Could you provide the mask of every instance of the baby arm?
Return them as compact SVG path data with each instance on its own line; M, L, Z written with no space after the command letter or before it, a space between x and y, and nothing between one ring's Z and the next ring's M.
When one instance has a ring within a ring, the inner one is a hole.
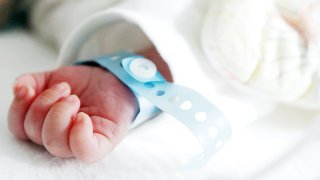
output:
M16 137L22 139L27 139L37 144L42 145L52 154L56 156L65 158L70 157L75 157L86 162L91 162L99 160L114 148L121 140L127 132L131 122L135 117L139 109L135 98L129 89L118 80L115 76L99 67L79 66L66 66L53 71L22 75L14 82L14 99L10 107L8 119L9 128ZM154 61L160 71L168 80L172 80L168 66L161 58L154 48L150 48L140 54Z

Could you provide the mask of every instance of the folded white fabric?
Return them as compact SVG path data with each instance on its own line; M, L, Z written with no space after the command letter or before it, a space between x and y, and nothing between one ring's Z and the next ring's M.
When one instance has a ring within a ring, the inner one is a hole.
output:
M301 34L293 24L290 25L283 17L290 8L305 7L307 3L302 6L294 6L292 1L287 1L283 0L275 1L266 0L262 1L248 0L228 0L224 1L218 0L214 0L208 14L203 32L202 42L204 50L209 60L234 83L242 85L248 89L255 91L275 100L292 105L301 106L307 108L320 108L319 84L319 72L320 58L319 41L313 39L307 42ZM301 1L295 0L296 4L301 4ZM285 6L288 6L287 11L283 10ZM293 12L298 10L294 8Z

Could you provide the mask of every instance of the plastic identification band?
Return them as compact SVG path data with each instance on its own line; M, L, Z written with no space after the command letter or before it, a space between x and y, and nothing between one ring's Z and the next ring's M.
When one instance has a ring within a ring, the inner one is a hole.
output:
M159 73L154 63L142 56L126 52L121 52L114 54L95 59L94 62L111 72L134 92L136 96L145 98L148 101L161 110L171 115L188 127L195 137L197 138L203 149L203 153L192 159L188 166L200 166L206 162L216 151L220 149L225 142L231 137L231 128L220 111L208 100L200 94L189 88L174 84L166 81L164 77ZM142 113L144 109L140 106L140 113ZM84 64L88 62L81 62L77 64Z

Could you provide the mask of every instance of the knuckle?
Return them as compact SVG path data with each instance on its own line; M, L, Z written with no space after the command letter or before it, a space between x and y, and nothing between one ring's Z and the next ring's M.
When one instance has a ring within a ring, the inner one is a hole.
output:
M54 101L53 96L54 98L54 93L51 91L49 90L45 92L40 95L39 94L38 101L40 103L46 104L48 103L52 103Z

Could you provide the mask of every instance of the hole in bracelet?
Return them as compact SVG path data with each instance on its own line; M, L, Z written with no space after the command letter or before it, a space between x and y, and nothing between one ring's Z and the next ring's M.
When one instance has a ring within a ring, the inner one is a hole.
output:
M184 110L188 110L192 108L192 103L189 101L187 100L183 102L180 106L181 109Z
M165 93L166 92L162 90L158 90L160 91L157 91L156 95L159 96L163 96Z
M203 122L207 120L207 113L203 112L196 112L194 116L195 116L196 121L201 122Z

